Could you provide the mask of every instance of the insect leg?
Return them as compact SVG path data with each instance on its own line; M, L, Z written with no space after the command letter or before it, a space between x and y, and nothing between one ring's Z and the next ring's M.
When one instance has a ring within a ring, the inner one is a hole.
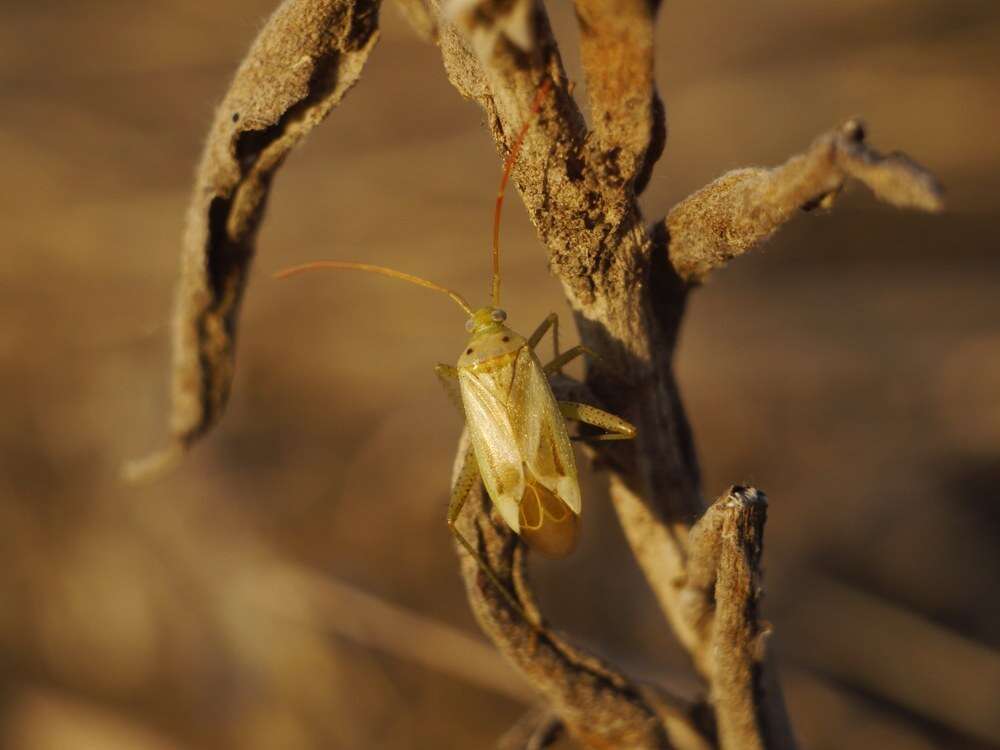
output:
M552 336L553 340L554 356L559 358L559 350L558 329L559 331L558 316L556 313L550 313L536 329L528 339L529 346L534 350L537 345L551 326L553 332Z
M559 401L559 408L564 417L606 430L606 433L593 436L587 436L581 439L599 441L622 440L633 439L637 433L634 426L622 418L593 406L575 402Z
M552 361L543 366L545 374L551 374L555 372L561 372L562 367L574 359L584 354L586 354L594 359L600 359L600 355L585 345L577 345L562 353L557 355Z
M434 369L437 376L450 401L464 414L464 409L458 379L458 371L455 367L445 364L437 364Z
M479 478L479 472L473 448L470 446L467 451L460 471L453 487L448 509L447 524L451 532L473 558L494 587L501 593L509 605L528 623L534 625L533 621L529 618L516 598L499 579L486 561L456 527L456 522L465 504L468 495Z

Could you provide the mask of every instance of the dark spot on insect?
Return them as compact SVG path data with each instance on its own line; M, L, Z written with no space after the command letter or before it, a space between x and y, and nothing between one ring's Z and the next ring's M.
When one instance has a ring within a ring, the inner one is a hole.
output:
M232 121L233 123L237 123L239 121L240 117L239 113L233 113L232 117Z
M502 339L503 342L509 342L510 338L509 336L503 336Z
M473 347L472 349L471 347L466 350L466 354L472 354L473 352Z

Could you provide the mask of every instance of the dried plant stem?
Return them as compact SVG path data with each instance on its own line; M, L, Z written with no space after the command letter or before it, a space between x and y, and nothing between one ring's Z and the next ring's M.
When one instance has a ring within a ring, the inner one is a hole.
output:
M504 522L491 516L488 499L480 486L472 487L466 505L472 511L463 513L459 521L461 533L476 543L499 578L513 592L528 617L527 621L514 611L470 555L461 549L462 570L471 607L482 628L498 648L543 696L571 735L588 747L668 748L672 745L668 723L683 725L686 734L699 736L702 732L694 720L695 706L666 713L645 698L641 686L616 669L571 644L544 621L526 578L525 563L526 550ZM455 479L462 462L456 461ZM673 706L682 706L683 702L675 699ZM461 442L467 449L467 436Z
M665 222L646 232L635 198L662 147L663 122L651 75L651 31L656 4L578 1L577 7L594 129L592 138L581 132L581 117L567 91L558 52L543 10L533 4L534 54L523 56L501 37L485 55L482 43L468 47L440 15L441 47L449 77L460 91L480 101L502 154L542 78L556 80L556 96L526 146L514 179L573 308L584 344L599 353L599 365L589 372L587 384L601 404L635 423L639 437L630 445L616 445L601 452L601 462L612 471L612 495L627 538L675 633L690 653L711 694L719 747L794 747L793 736L757 614L758 580L765 502L755 490L732 489L692 528L702 509L699 474L689 430L673 375L672 354L690 285L729 258L758 244L801 208L828 204L849 176L865 181L880 197L898 205L934 210L940 206L940 187L928 173L903 156L884 157L866 147L863 128L853 122L817 141L810 151L775 170L742 170L684 201ZM501 637L505 630L481 611L479 618L500 648L510 655L520 646ZM493 556L516 542L501 535L494 546L490 536L480 536L481 552ZM553 702L572 733L576 719L567 706ZM573 677L551 673L531 676L536 685ZM465 565L471 600L476 608L474 569ZM504 17L501 4L484 2L494 16ZM705 727L695 741L703 741L712 729Z
M818 138L805 154L796 156L774 169L750 168L729 172L683 201L671 210L666 220L671 261L680 276L688 281L701 281L714 269L759 245L799 211L818 207L829 208L849 177L866 184L881 200L900 207L936 212L942 208L942 188L932 174L902 154L883 156L865 143L865 128L859 120L849 120L840 127Z
M558 393L614 411L638 427L635 441L606 444L595 455L610 472L612 497L624 532L673 632L689 653L709 697L693 705L646 686L570 644L544 620L525 575L525 548L506 526L493 520L481 487L473 487L458 526L516 596L522 611L513 610L464 549L458 550L470 605L492 642L545 699L551 712L535 718L505 740L539 748L557 725L588 748L791 748L794 740L766 643L767 626L758 618L760 562L767 501L756 489L733 487L706 511L691 435L674 375L673 356L688 295L710 272L760 244L801 210L829 206L849 177L865 184L881 199L901 207L939 210L942 190L931 174L903 155L882 156L867 145L858 120L820 137L807 151L776 168L734 170L683 201L649 228L636 201L665 145L666 123L652 73L657 0L575 0L593 129L589 131L576 106L544 8L537 0L471 0L457 4L457 16L443 13L439 0L397 0L423 38L437 41L448 78L460 93L481 105L501 158L505 159L543 81L552 82L534 127L529 129L512 177L569 302L584 344L600 356L582 385L557 379ZM184 243L175 328L173 447L174 456L218 420L230 389L238 309L271 178L290 149L337 104L357 79L377 37L377 0L287 0L272 17L243 63L216 117L195 186Z
M564 728L558 716L549 710L536 708L527 713L506 733L501 738L497 746L498 750L542 750L550 745L559 738Z

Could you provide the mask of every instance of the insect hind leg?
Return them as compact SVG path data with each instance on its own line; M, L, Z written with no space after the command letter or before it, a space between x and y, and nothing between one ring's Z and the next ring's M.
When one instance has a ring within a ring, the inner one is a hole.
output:
M560 401L558 405L561 413L566 418L606 430L605 433L592 436L585 436L579 439L583 440L602 441L625 440L633 439L636 434L636 428L629 422L616 415L593 406L576 402Z
M502 595L509 606L521 616L526 623L537 629L537 624L530 618L514 595L501 581L489 564L457 528L456 523L469 495L480 476L473 448L470 446L466 452L461 468L452 489L447 516L447 524L450 531L475 561L491 583Z

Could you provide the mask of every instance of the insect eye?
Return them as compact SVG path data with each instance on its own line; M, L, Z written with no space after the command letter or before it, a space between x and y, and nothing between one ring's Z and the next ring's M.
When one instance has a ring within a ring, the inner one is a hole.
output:
M475 321L471 318L466 321L465 326L466 331L472 333L475 327Z
M505 321L507 317L506 311L499 309L494 309L491 313L491 319L495 322L499 323Z

